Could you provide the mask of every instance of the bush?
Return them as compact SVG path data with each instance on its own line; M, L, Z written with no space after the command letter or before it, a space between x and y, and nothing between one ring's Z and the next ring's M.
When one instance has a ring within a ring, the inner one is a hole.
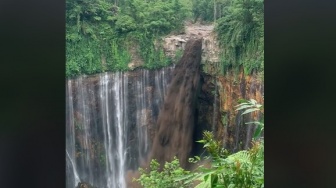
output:
M183 182L175 181L175 179L188 174L191 172L187 171L180 167L179 161L175 156L173 162L166 162L162 170L160 170L160 165L157 161L153 159L150 164L150 169L144 169L140 168L139 171L141 175L139 179L135 180L138 181L143 187L148 188L175 188L186 187L189 185L187 184L183 184Z
M117 18L117 20L115 25L115 29L120 33L127 33L131 31L134 31L136 29L136 25L135 20L131 17L127 15L119 15Z
M212 150L211 156L212 162L212 168L205 168L201 166L194 172L190 175L176 180L178 181L182 181L186 183L194 182L198 181L196 188L208 188L221 187L225 188L229 187L236 188L259 188L264 186L264 145L263 140L259 142L253 142L253 147L249 150L245 150L229 155L220 155L219 150ZM204 148L210 149L215 145L221 145L215 142L211 144L212 140L208 140L209 137L206 134L212 134L206 131L203 141L205 143Z
M252 147L248 150L243 150L229 155L228 151L224 149L220 141L215 140L213 135L211 132L205 131L203 134L203 140L198 141L199 143L203 143L205 148L211 156L205 157L211 160L212 168L206 168L201 165L192 172L186 171L179 167L179 162L176 157L171 163L166 163L162 171L159 170L160 164L156 161L152 159L149 171L146 171L140 168L141 177L136 181L140 182L142 186L147 188L162 187L162 188L189 187L196 184L196 188L260 188L264 188L264 140L260 136L260 132L256 135L252 143ZM262 105L258 104L255 100L251 99L250 101L242 100L240 104L237 106L237 110L244 110L242 115L262 110ZM196 163L200 161L198 156L189 159L189 162ZM260 125L264 123L259 122L251 122Z

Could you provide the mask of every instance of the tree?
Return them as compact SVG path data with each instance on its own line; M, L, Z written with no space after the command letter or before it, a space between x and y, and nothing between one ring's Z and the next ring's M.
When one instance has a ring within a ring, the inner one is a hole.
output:
M217 20L216 29L221 47L224 48L224 56L225 58L222 63L223 68L231 66L236 67L243 65L246 74L255 69L261 70L263 66L264 38L264 15L263 0L232 0L229 4L223 11L223 17Z
M66 55L67 59L66 66L66 76L71 77L83 74L92 74L107 71L120 71L127 70L130 59L130 55L128 50L131 46L126 46L135 43L142 47L141 56L145 63L144 68L157 68L169 63L168 58L161 53L162 49L156 49L152 47L156 38L174 31L180 31L183 27L183 22L188 14L186 6L189 5L185 2L191 0L183 0L184 4L180 4L182 0L149 0L147 1L139 0L70 0L66 2Z

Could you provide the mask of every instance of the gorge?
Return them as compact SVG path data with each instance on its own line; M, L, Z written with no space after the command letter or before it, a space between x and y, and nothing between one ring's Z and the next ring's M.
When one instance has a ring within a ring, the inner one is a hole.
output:
M125 176L128 170L136 170L141 165L146 163L149 156L165 161L178 154L182 162L193 155L199 155L202 151L202 145L194 143L201 138L204 130L212 130L216 137L222 139L225 147L232 151L236 151L248 148L254 131L254 127L244 125L251 117L241 117L233 108L239 98L253 98L262 103L263 89L263 83L256 71L247 76L242 69L239 73L229 70L225 76L215 75L216 51L216 41L210 36L211 31L207 33L195 34L191 32L188 37L182 40L188 41L187 45L174 37L166 38L166 53L180 49L185 52L180 62L157 70L147 70L140 68L136 68L132 71L120 72L108 72L92 75L83 75L67 80L66 87L66 135L67 187L72 188L83 183L101 188L122 188L127 187ZM162 108L172 115L177 114L189 113L189 118L173 117L167 116L158 122L159 116ZM180 91L189 87L168 88L173 82L193 84L193 89L186 92ZM170 124L178 125L182 120L187 121L185 124L194 126L187 128L183 126L175 128ZM174 107L168 108L169 104L173 104L176 99L183 108ZM193 54L187 51L188 45L198 49ZM194 95L190 99L185 100L186 94ZM162 146L166 144L171 148L166 151ZM202 40L193 40L193 37L203 37ZM193 105L188 112L185 105ZM180 65L189 61L188 66L184 67ZM181 163L186 168L187 162ZM179 94L184 96L174 96ZM203 54L201 51L203 45Z

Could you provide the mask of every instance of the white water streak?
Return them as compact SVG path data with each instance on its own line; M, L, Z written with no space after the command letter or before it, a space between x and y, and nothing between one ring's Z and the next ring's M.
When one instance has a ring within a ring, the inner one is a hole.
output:
M140 160L144 158L150 149L150 143L147 125L152 124L153 108L156 104L155 110L162 103L167 85L167 78L166 74L168 69L164 68L151 76L150 71L146 70L139 70L141 76L137 77L129 77L129 74L120 72L112 73L103 73L96 77L82 76L68 81L67 94L67 149L67 160L69 160L73 169L74 179L67 179L68 185L76 185L82 180L94 186L101 188L126 188L125 176L125 172L130 169L138 169ZM131 85L133 87L132 96L129 96L129 89ZM153 105L151 100L158 100L159 97L160 102ZM151 78L155 81L153 83L149 82ZM130 104L131 99L136 104ZM153 88L160 91L152 91Z
M66 152L68 157L71 163L73 169L75 180L75 185L77 185L80 181L80 179L77 172L76 167L67 150Z

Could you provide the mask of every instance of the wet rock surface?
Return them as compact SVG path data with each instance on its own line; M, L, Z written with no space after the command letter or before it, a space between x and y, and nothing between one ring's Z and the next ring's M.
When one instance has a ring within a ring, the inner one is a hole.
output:
M96 187L95 187L89 184L90 183L83 182L79 182L77 186L75 187L78 188L98 188Z
M131 169L137 169L139 165L147 156L154 138L155 123L165 94L165 90L171 77L171 73L174 67L173 66L151 71L142 69L121 73L105 73L88 76L82 76L75 79L68 80L67 85L67 123L66 132L67 144L66 148L69 155L66 163L70 165L67 174L67 187L73 187L77 186L75 172L77 173L80 179L97 187L105 187L110 188L123 187L124 177L123 171Z

